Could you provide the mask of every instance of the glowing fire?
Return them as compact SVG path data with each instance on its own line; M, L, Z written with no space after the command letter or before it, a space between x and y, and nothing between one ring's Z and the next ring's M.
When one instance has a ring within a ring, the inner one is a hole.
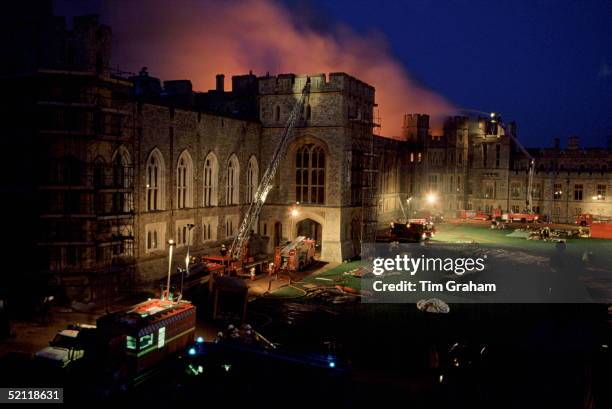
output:
M116 38L115 63L134 71L145 65L149 66L151 74L166 79L191 79L196 90L206 90L214 88L215 73L225 73L227 77L252 71L258 75L293 72L297 73L346 72L376 87L376 98L383 127L382 134L388 136L400 135L403 113L429 113L434 120L457 111L442 97L421 87L409 77L399 62L392 57L384 40L375 35L362 35L340 25L328 31L319 31L297 22L289 9L271 0L225 1L214 2L188 1L178 3L159 0L148 1L108 2L105 12Z

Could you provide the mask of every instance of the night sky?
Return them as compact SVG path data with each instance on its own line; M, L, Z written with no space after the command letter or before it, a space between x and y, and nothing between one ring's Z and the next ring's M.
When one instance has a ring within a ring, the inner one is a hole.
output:
M451 1L415 0L411 1L319 0L284 0L284 4L300 21L306 18L309 24L324 30L327 25L345 24L358 33L373 33L386 39L391 49L391 54L400 61L412 78L427 88L443 96L458 108L501 112L505 120L517 120L520 137L527 146L550 146L553 137L561 137L564 144L568 135L579 135L585 146L605 146L608 137L612 135L612 1L601 0L583 1L556 0L502 1L469 0ZM56 13L69 15L97 11L100 1L63 1L56 2ZM181 7L181 1L175 1L175 7Z
M423 84L448 98L459 107L477 110L502 112L504 118L517 120L520 137L528 145L549 146L553 137L558 136L564 141L569 134L578 134L586 145L605 145L608 135L612 135L612 1L578 1L556 0L501 1L479 0L443 1L424 0L402 1L385 0L381 1L348 0L326 1L312 1L313 6L359 30L375 29L384 32L394 52L411 74Z

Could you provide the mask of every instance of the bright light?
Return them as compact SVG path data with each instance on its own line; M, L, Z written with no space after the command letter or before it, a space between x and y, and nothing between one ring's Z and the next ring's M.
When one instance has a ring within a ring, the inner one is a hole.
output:
M197 337L196 342L198 343L202 343L204 342L204 338L200 336L201 337Z
M437 196L433 193L429 193L426 197L426 201L428 204L432 204L436 203L437 199Z
M334 361L330 361L328 364L329 367L331 368L335 368L336 365Z
M291 211L291 215L292 217L296 217L299 213L297 209L292 209Z
M493 118L497 115L496 114L495 112L491 112L490 115L491 118Z
M196 355L196 349L192 347L192 348L189 349L188 352L189 355L192 356Z
M172 239L168 240L168 244L171 245L175 244L174 243L174 241L175 240Z

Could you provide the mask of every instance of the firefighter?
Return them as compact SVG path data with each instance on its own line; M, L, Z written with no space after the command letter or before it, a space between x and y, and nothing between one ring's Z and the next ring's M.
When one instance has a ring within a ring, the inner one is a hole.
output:
M224 243L223 245L222 243L220 251L221 255L225 257L227 254L227 249Z

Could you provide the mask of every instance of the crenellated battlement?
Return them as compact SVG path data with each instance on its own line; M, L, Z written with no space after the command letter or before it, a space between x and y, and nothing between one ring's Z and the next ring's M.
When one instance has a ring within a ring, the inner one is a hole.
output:
M360 80L345 73L337 72L328 74L322 73L307 75L298 75L291 73L274 76L264 76L258 78L260 95L283 94L295 94L301 92L306 83L307 79L310 79L311 88L310 89L311 93L326 92L346 92L352 96L359 96L367 100L374 100L375 88Z

